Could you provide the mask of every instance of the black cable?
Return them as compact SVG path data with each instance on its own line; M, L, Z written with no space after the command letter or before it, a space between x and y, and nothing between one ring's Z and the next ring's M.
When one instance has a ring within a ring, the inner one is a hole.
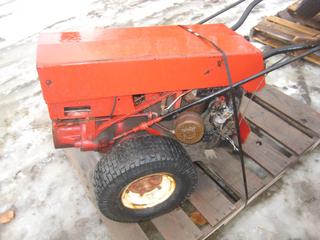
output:
M290 45L278 48L273 49L263 52L264 60L265 60L273 56L280 54L291 52L295 51L308 49L313 47L316 45L312 44L314 45L299 44L295 44L297 45Z
M254 1L250 3L243 13L239 20L230 28L235 31L240 27L241 27L241 26L247 18L255 6L259 4L259 3L263 1L264 0L254 0Z
M234 84L233 85L234 88L238 87L262 76L269 73L274 71L284 66L301 59L309 55L318 51L320 51L320 45L315 46L317 47L312 48L301 54L295 57L289 59L280 63L272 65L272 66L260 72L242 80ZM230 91L230 86L228 86L213 93L207 96L193 102L189 104L183 106L168 113L161 116L163 120L164 119L169 118L190 108L194 106L213 99L218 96Z
M248 189L246 173L245 165L244 160L244 155L241 142L240 126L239 122L237 106L235 96L231 73L227 56L223 49L221 48L212 41L196 32L193 32L192 29L183 26L179 26L181 27L185 30L198 37L199 38L208 42L216 49L221 53L226 70L228 82L229 85L232 102L234 119L237 133L238 144L238 148L241 165L243 181L244 182L245 198L245 204L247 204L248 197Z
M213 14L202 20L197 23L198 24L203 24L212 19L218 16L234 7L245 1L246 0L240 0L236 2L230 5L229 5L226 7Z

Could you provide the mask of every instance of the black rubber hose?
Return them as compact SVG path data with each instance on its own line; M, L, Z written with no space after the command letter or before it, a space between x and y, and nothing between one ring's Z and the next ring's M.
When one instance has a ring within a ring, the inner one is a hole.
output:
M240 0L236 2L230 5L229 5L223 9L222 9L206 18L198 22L197 24L203 24L210 20L214 18L231 9L236 6L245 1L246 0Z
M241 27L244 22L247 18L255 6L259 4L259 3L263 1L264 0L254 0L254 1L249 4L249 5L245 10L240 18L231 28L231 29L235 31L240 27Z
M295 51L308 49L314 47L315 45L297 44L295 45L290 45L274 49L273 49L263 52L264 60L265 60L273 56L280 54L288 53L289 52L293 52Z

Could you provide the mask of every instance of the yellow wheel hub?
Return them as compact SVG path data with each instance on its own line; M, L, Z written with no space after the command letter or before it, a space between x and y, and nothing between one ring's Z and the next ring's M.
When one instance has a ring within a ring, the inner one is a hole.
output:
M175 180L169 174L165 173L157 173L155 174L150 174L135 180L126 186L122 192L121 197L122 204L126 207L132 209L141 209L150 208L155 206L163 202L169 198L175 190L176 184Z

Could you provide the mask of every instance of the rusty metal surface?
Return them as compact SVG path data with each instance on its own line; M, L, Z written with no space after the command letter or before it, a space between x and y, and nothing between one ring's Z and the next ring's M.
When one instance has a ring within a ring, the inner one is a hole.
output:
M186 144L193 144L198 142L202 139L204 132L204 124L203 120L200 115L194 112L184 112L177 118L175 126L175 135L178 140Z

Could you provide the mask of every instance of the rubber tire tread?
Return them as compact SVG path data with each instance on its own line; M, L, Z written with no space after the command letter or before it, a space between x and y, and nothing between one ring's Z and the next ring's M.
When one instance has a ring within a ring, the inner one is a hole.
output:
M113 220L123 222L137 222L153 218L173 210L191 194L197 183L197 173L190 158L185 150L180 143L170 137L147 135L133 138L123 141L113 147L97 164L94 175L94 183L96 199L99 209L103 215ZM129 183L142 176L158 172L168 172L176 179L176 189L170 198L162 203L154 207L143 210L136 210L127 208L122 205L120 197L122 189Z

